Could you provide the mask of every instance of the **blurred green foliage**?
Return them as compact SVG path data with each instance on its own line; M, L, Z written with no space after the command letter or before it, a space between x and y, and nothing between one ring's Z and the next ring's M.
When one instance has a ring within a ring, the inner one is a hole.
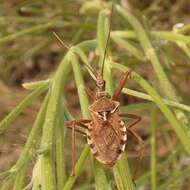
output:
M77 88L82 116L89 117L88 106L88 100L84 92L85 82L92 79L87 71L89 66L96 70L102 57L102 53L105 47L105 42L108 30L109 14L108 15L112 1L93 0L89 1L71 1L67 0L61 1L18 1L3 1L0 6L0 49L1 53L0 60L0 77L4 84L11 85L20 84L26 80L49 79L41 82L26 83L24 87L33 91L0 122L0 132L1 136L12 125L10 125L32 101L44 91L48 91L28 137L24 149L16 163L9 169L0 173L2 190L11 189L14 185L14 190L23 189L40 189L39 184L44 189L72 189L75 182L74 189L113 189L126 190L135 188L131 180L129 168L134 168L134 159L123 155L112 170L106 170L100 163L88 161L89 165L84 163L89 154L89 147L85 145L81 155L76 166L76 176L69 176L70 170L70 150L67 146L68 134L65 136L63 120L69 120L73 118L69 110L68 92L64 88L71 83L71 76L69 75L72 70ZM190 185L188 180L190 175L189 158L190 149L189 106L190 102L189 98L190 92L188 87L190 68L190 53L189 46L190 38L189 34L190 30L188 7L190 3L184 0L160 0L128 1L115 1L113 21L109 51L106 61L105 78L107 85L107 89L111 94L117 83L115 79L121 71L126 71L131 67L133 71L132 79L137 83L129 85L137 91L131 91L125 88L123 92L130 95L153 101L153 103L138 101L130 106L124 98L122 110L138 112L144 118L140 132L145 140L146 150L137 181L137 189L141 187L147 189L157 190L168 189L188 189ZM53 36L51 31L56 31L64 41L72 49L68 50L61 47ZM28 165L33 155L36 155L34 168L30 180L26 179ZM41 137L41 144L35 154L31 153L39 137ZM133 141L129 141L127 148L133 147ZM83 141L78 140L78 145L83 146ZM139 93L143 90L148 94ZM60 60L60 66L56 67Z

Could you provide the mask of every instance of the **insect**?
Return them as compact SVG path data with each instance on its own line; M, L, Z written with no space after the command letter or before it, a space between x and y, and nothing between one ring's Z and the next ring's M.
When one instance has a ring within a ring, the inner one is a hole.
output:
M93 102L89 107L92 120L85 119L81 119L69 121L66 123L66 127L70 128L72 131L72 175L76 174L74 170L75 166L75 130L83 134L87 137L87 141L90 147L91 151L99 162L111 168L116 162L118 158L125 149L125 147L127 140L127 133L131 134L137 141L140 145L139 158L139 162L141 159L143 154L144 146L144 142L141 137L131 128L141 120L141 117L133 114L125 113L120 113L119 110L120 103L118 100L120 96L122 90L127 80L130 78L132 71L126 72L121 79L117 88L113 96L108 93L105 88L106 83L103 77L103 72L106 54L108 44L110 36L111 26L111 19L113 11L113 5L112 7L110 19L110 26L105 49L102 66L101 70L97 72L96 81L96 93L86 87L86 92L87 94ZM135 120L128 126L121 120L125 117L133 119ZM75 126L79 126L86 129L86 133L79 131ZM137 170L137 166L135 172L134 177Z

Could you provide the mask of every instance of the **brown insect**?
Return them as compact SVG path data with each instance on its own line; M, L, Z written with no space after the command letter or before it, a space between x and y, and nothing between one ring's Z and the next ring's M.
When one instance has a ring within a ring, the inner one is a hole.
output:
M140 145L140 149L139 162L141 159L143 154L144 146L144 142L138 134L132 130L132 127L142 119L139 116L127 113L119 113L119 109L120 103L118 100L122 90L126 82L131 76L131 71L126 72L121 79L117 89L112 97L110 95L105 89L105 82L103 78L103 72L106 53L107 48L110 36L111 26L111 21L110 22L110 27L106 44L102 66L102 68L97 74L96 81L97 91L95 95L89 88L86 88L86 92L87 94L93 102L89 107L89 110L91 114L91 120L84 119L80 119L67 122L66 125L68 128L72 129L72 173L74 176L75 160L75 131L79 132L87 136L87 141L90 147L91 151L99 162L109 167L113 166L122 152L125 150L125 146L127 141L127 133L130 133L137 140ZM134 119L134 121L128 127L122 120L123 117ZM75 127L79 126L87 130L87 133L82 132ZM113 5L112 7L110 19L111 20L113 10ZM137 168L136 166L135 175L136 174Z
M87 130L86 137L87 135L87 141L90 147L91 151L99 162L109 167L113 166L117 160L120 154L125 150L125 146L127 141L127 133L130 133L137 140L141 147L140 152L139 160L141 160L143 153L144 143L140 136L136 132L132 130L132 127L140 121L141 117L133 114L125 113L119 113L119 109L120 103L117 101L121 93L122 88L124 87L125 83L132 73L130 72L125 73L121 80L119 85L117 89L112 97L105 91L105 82L102 76L102 72L98 72L97 79L97 91L95 97L91 90L87 88L86 91L89 96L94 102L89 106L89 110L91 114L92 120L83 119L75 120L68 122L66 126L72 129L73 133L72 138L73 136L72 142L73 146L73 173L74 171L74 167L75 163L74 159L75 155L74 150L75 144L74 146L75 127L79 126ZM130 118L136 120L128 126L122 121L122 117ZM136 173L137 168L134 172Z

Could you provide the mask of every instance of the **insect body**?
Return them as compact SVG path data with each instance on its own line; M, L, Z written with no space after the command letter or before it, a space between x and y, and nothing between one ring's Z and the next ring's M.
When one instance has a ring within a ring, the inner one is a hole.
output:
M110 96L105 90L105 84L103 79L100 75L98 80L103 80L97 82L97 86L98 90L96 94L96 99L92 105L89 108L92 118L92 120L88 126L88 129L87 140L92 152L99 161L104 164L108 166L113 166L118 157L122 151L124 151L127 138L126 130L126 126L125 126L123 121L121 121L118 114L118 110L120 103L117 101L112 100ZM100 85L103 84L103 86Z
M66 126L72 129L72 145L73 149L72 153L73 162L72 160L73 166L73 173L74 175L75 155L75 142L74 140L76 127L77 125L87 130L87 133L82 133L87 136L87 141L90 147L92 153L95 155L96 159L106 166L111 167L115 164L119 156L125 149L127 138L127 133L131 134L137 140L141 147L140 152L139 159L141 160L144 148L144 142L138 134L132 130L132 127L140 121L141 117L133 114L125 113L119 113L119 107L120 103L117 101L126 82L129 77L130 79L131 71L125 73L123 77L121 78L120 83L113 96L111 97L105 90L105 82L102 75L102 72L98 72L96 85L97 87L97 91L95 96L91 90L87 88L86 91L89 96L94 102L89 106L89 110L91 114L92 120L83 119L75 120L68 122ZM122 120L122 117L130 118L135 120L130 125L126 126ZM134 172L136 173L137 168Z

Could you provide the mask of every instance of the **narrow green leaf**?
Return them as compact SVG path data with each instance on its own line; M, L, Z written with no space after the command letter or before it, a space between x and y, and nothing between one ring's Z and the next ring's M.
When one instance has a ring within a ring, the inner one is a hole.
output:
M90 115L88 109L88 100L84 90L84 84L77 57L76 56L76 55L71 52L68 52L69 58L70 62L71 61L74 73L75 80L77 88L79 99L79 100L81 107L82 114L84 118L90 118ZM78 176L81 172L83 167L84 167L84 163L88 156L90 152L89 146L87 145L86 144L75 166L75 176L69 176L69 177L66 182L66 183L63 188L63 190L71 190Z
M22 85L25 89L29 90L33 90L43 85L44 84L45 85L46 83L47 86L51 83L52 79L48 79L46 80L39 81L29 82L23 83Z
M42 155L41 165L43 173L42 174L42 179L43 183L42 185L42 189L55 190L55 172L53 166L53 162L52 157L53 153L52 151L53 141L53 136L56 124L56 119L60 104L59 104L64 84L64 80L66 80L66 75L67 77L69 67L69 63L67 57L68 56L65 56L58 68L53 79L51 88L50 89L50 95L47 107L46 117L44 122L43 129L41 147L41 149L46 149L47 151L43 154Z
M66 179L66 173L65 169L66 169L65 163L65 158L64 151L65 153L64 140L64 121L63 117L64 113L64 109L62 105L62 100L61 98L60 105L58 113L58 116L56 121L55 134L54 138L55 144L55 158L56 162L55 166L56 170L56 179L57 185L56 189L58 190L62 190L63 187L65 183Z
M80 174L82 170L83 166L84 168L84 163L90 153L90 149L88 145L85 145L85 146L80 156L80 157L77 162L75 168L75 176L69 176L69 177L66 182L66 183L63 188L63 190L72 190L72 188L77 178Z
M118 44L118 46L121 46L122 47L132 55L141 61L144 61L145 60L143 52L139 49L137 48L128 41L125 40L119 37L115 36L112 37L112 38L114 42Z
M54 24L56 23L52 23L48 22L49 23L41 24L40 24L36 26L30 27L32 28L25 29L21 31L18 31L14 33L1 38L0 39L0 44L6 43L12 40L17 39L17 38L25 35L28 34L40 31L46 29L50 28L56 25Z
M94 165L95 181L96 189L101 190L108 190L109 188L106 176L101 164L102 163L99 163L94 157Z
M19 190L23 189L25 182L24 184L25 180L27 168L27 165L24 165L21 170L17 172L16 179L15 180L13 189L15 190Z
M156 136L157 120L157 110L155 109L153 109L151 117L151 131L150 136L151 140L150 138L151 152L150 161L151 177L151 190L156 190L157 188L157 159L156 142Z
M143 99L151 101L154 101L152 97L150 95L140 92L126 88L125 87L122 91L123 93L137 97ZM190 112L190 106L189 106L182 104L179 103L174 101L168 100L163 98L161 99L165 102L164 103L170 106Z
M116 182L117 188L119 190L133 190L134 188L134 186L131 178L130 171L126 155L124 154L126 153L123 153L119 160L117 162L114 167L114 177Z

